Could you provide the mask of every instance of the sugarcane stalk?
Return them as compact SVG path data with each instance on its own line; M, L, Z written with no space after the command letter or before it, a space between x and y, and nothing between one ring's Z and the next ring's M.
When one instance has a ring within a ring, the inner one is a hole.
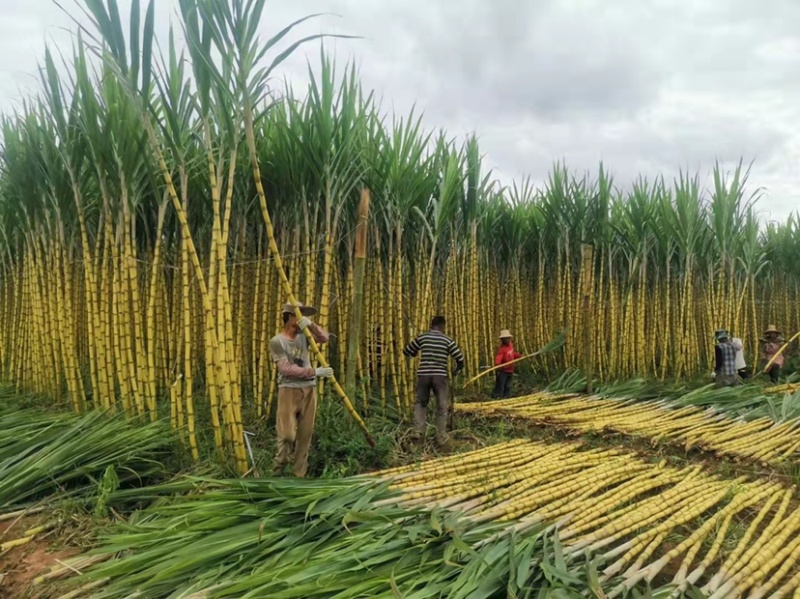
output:
M583 244L582 249L582 255L583 259L582 268L582 284L583 294L582 303L583 321L584 369L587 383L586 388L586 393L590 395L593 393L593 372L591 332L593 324L591 316L592 312L590 309L590 286L593 279L592 273L593 263L593 249L591 245L587 244Z
M256 151L252 109L248 101L244 107L245 118L245 131L247 144L249 149L254 181L261 211L267 231L269 247L272 257L289 304L293 305L295 315L298 320L302 319L302 314L283 265L283 261L276 242L273 224L268 211L265 191L263 187L260 167ZM335 391L343 401L348 412L361 429L369 445L374 447L375 443L364 422L359 415L342 387L333 375L330 380ZM325 355L321 352L308 326L303 331L313 354L322 367L329 367Z
M544 347L537 351L509 362L489 368L474 377L466 382L464 386L468 386L486 375L497 370L533 357L546 354L555 350L563 346L565 342L564 333L560 332L555 339L550 342Z
M358 222L356 230L355 255L353 267L353 282L354 288L349 325L347 359L348 364L345 376L345 391L348 397L355 397L358 355L361 339L361 325L363 309L363 297L364 277L366 258L369 211L370 201L370 190L365 188L361 193L361 198L358 209Z
M775 361L796 338L800 337L800 332L797 332L787 341L782 345L779 349L767 363L764 368L759 374L760 375L767 373L772 365Z

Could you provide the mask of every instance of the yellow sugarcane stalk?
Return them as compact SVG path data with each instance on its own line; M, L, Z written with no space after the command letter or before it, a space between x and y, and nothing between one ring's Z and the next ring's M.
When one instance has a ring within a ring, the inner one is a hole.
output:
M49 529L54 527L55 523L51 523L31 528L25 531L22 537L8 541L4 543L0 544L0 553L7 551L13 548L25 545L32 541L35 536Z
M788 341L784 343L771 359L767 363L763 370L762 370L760 374L766 373L774 362L783 352L789 345L793 341L800 336L800 332L793 335Z
M292 286L286 275L282 258L275 240L273 225L267 209L266 196L262 183L260 167L255 148L255 142L253 130L253 119L250 106L245 104L246 139L250 154L255 184L263 219L266 227L270 252L272 257L289 304L293 305L295 316L299 321L302 317L299 304L294 295ZM331 376L330 380L335 392L342 400L348 412L362 430L369 445L374 448L375 443L363 420L357 412L335 376ZM312 353L317 359L321 367L329 366L324 354L322 353L308 327L303 330Z
M4 543L0 544L0 553L8 551L14 548L22 546L27 544L33 540L34 536L31 535L8 541Z
M466 382L465 386L470 385L484 376L499 369L548 352L563 344L563 333L559 333L557 337L547 345L536 352L526 355L512 361L499 365L493 367L482 372Z
M486 375L499 369L525 360L539 355L539 351L526 355L512 361L499 365L490 368L470 379L465 383L465 386L473 383L481 378Z

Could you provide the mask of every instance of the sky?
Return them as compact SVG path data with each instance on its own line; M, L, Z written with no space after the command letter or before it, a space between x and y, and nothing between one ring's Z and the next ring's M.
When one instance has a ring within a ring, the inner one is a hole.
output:
M504 183L525 176L544 182L554 163L564 161L570 170L596 172L601 161L622 188L641 176L674 178L680 171L699 172L706 187L715 161L732 170L741 158L752 167L748 190L761 193L758 208L764 220L782 220L800 208L800 27L800 3L796 0L533 0L268 0L262 30L265 38L296 19L313 13L328 13L302 25L297 34L332 33L360 36L326 42L340 63L355 59L365 88L374 90L386 109L405 115L413 108L424 113L425 125L460 137L476 133L487 164ZM0 0L0 112L14 110L25 96L38 88L37 71L46 43L69 53L75 27L72 17L85 22L74 0L61 0L71 15L67 15L51 0ZM286 63L281 74L300 89L307 80L306 61L318 62L319 46L309 46ZM157 34L165 42L170 18L175 22L175 0L156 0ZM122 12L127 14L131 0L118 0Z

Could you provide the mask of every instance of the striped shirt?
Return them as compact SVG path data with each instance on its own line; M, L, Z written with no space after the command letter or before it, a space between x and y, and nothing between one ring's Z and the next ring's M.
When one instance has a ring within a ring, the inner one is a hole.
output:
M448 376L448 358L452 357L456 362L458 370L464 367L464 358L460 349L454 341L438 330L433 329L422 334L416 338L404 348L403 352L406 357L416 357L421 351L422 355L417 374L419 376Z

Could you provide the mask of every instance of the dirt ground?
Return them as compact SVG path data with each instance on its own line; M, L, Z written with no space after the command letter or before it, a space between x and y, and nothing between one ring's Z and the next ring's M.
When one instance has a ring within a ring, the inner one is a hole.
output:
M56 541L52 533L44 532L26 544L13 548L0 554L0 599L28 599L48 597L47 585L33 586L33 580L61 562L81 552L78 548L66 547ZM0 522L0 544L23 537L26 530L41 524L41 520L34 516L20 519Z

